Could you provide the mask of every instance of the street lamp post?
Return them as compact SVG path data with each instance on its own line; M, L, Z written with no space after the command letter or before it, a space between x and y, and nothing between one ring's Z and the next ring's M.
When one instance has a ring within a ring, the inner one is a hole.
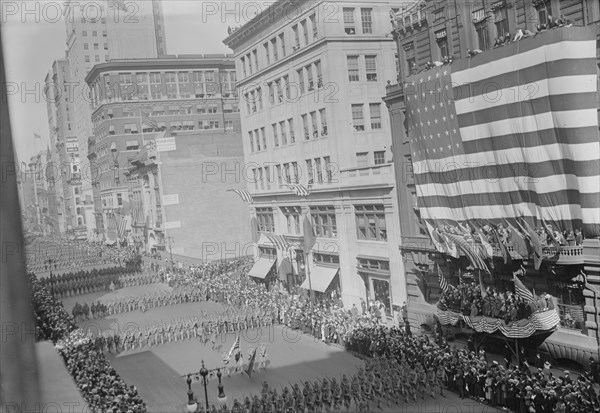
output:
M188 393L187 412L192 413L196 411L198 406L198 403L194 400L194 396L191 387L192 380L189 374L188 374L186 382L187 382L188 386Z
M218 401L221 407L225 405L227 401L227 397L224 392L224 387L221 381L222 374L220 368L217 373L218 381L219 379L218 390L219 392L218 397Z
M206 378L209 373L210 372L206 369L203 359L202 362L202 366L199 372L202 377L203 377L203 382L205 397L206 409L209 409L209 405L207 391L207 382Z

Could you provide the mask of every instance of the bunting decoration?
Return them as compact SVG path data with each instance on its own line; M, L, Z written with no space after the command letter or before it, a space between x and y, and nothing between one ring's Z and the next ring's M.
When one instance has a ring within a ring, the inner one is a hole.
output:
M553 30L467 59L456 60L453 64L433 68L407 78L405 88L408 135L415 183L421 217L431 222L442 220L456 226L458 222L513 220L523 217L534 222L542 217L548 218L556 229L582 228L585 238L600 237L600 164L599 127L597 109L597 52L595 26ZM539 88L533 93L513 94L510 89L529 90L532 84ZM489 85L507 85L507 89L494 90L494 97L488 96Z
M463 321L471 328L477 332L491 334L497 331L503 335L510 338L526 338L531 336L537 331L548 331L559 327L560 323L560 318L556 309L535 313L531 315L530 319L524 319L507 325L504 320L482 316L471 317L448 310L442 310L438 307L436 315L442 325L456 325L459 321Z

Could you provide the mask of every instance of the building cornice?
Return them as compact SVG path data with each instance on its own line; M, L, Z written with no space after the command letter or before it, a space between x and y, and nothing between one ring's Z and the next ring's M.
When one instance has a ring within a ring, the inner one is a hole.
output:
M132 71L169 70L200 69L226 69L235 70L235 65L233 55L183 55L168 57L148 59L144 58L138 59L120 59L98 64L92 67L92 68L85 78L86 83L91 84L102 74L115 71L128 72Z
M309 0L279 0L268 7L241 27L233 31L228 37L223 40L223 43L234 50L254 35L258 31L273 24L276 20L287 19L289 24L289 15L290 9L297 10ZM313 5L317 5L321 1L316 1Z

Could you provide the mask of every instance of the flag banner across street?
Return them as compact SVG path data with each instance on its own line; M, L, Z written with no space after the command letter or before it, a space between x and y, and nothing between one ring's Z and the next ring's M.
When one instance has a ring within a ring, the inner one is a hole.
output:
M515 220L523 217L534 225L543 219L559 228L582 228L585 236L590 238L600 236L600 155L597 107L598 75L594 27L571 27L555 30L492 50L408 77L405 84L408 126L413 170L421 217L432 222L440 220L449 225L472 220L484 226L488 221L497 222L500 217Z

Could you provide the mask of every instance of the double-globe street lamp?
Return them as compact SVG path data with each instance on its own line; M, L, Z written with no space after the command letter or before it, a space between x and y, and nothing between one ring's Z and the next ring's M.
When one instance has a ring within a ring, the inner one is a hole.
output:
M224 391L224 387L221 380L222 377L221 368L219 368L208 370L205 366L203 359L202 362L202 366L198 373L202 377L205 396L205 403L207 411L209 408L207 385L207 376L212 372L216 370L217 372L217 376L219 381L218 388L219 393L217 397L218 402L221 406L225 405L227 401L227 397ZM188 412L192 413L196 411L198 407L198 402L194 399L194 395L191 389L191 382L192 384L191 374L187 374L187 378L186 381L188 385L188 399L187 403L186 408Z

